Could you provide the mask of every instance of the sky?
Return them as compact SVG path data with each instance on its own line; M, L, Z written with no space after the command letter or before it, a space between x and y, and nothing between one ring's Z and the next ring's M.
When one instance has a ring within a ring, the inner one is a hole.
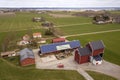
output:
M120 7L120 0L0 0L0 7L69 7L67 8L72 7Z

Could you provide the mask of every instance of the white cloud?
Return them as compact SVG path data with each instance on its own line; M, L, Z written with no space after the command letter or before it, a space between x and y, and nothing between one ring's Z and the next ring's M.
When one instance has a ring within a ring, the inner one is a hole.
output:
M101 0L0 0L0 7L120 7L120 0L103 0L105 1Z

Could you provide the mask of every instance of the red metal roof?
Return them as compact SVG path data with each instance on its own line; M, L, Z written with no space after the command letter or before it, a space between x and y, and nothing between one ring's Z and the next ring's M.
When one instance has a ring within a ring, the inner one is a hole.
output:
M65 42L65 38L56 38L52 40L53 43L60 42Z

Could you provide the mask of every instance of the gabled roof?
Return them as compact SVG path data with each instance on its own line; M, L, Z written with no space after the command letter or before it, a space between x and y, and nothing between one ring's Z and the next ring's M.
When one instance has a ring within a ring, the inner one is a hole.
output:
M85 48L78 48L80 56L84 56L89 55L92 53L90 49L87 47L83 47Z
M32 50L27 48L26 48L20 51L20 61L21 61L27 58L33 58L34 60L34 55Z
M105 48L105 46L102 40L98 40L100 41L94 41L89 43L93 50L96 50Z
M41 46L40 47L41 52L42 54L47 53L58 51L67 49L71 49L75 48L80 47L80 43L77 39L76 41L65 42L61 42L57 43L49 44Z

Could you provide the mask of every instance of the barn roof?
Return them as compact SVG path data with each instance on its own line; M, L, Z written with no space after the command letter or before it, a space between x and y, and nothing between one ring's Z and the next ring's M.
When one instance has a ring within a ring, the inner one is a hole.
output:
M45 45L41 46L40 47L41 52L42 54L47 53L58 51L67 49L71 49L75 48L80 47L80 42L77 40L73 41L67 42L62 42L50 44Z
M105 46L102 40L98 40L100 41L96 41L90 42L90 44L93 50L96 50L105 48Z
M54 41L52 42L64 42L65 40L65 38L56 38L52 40Z
M26 48L20 51L20 61L21 61L27 58L33 58L34 60L34 55L32 50L27 48Z
M78 48L79 52L80 55L83 56L90 55L92 53L90 49L87 47L83 47L85 48Z

